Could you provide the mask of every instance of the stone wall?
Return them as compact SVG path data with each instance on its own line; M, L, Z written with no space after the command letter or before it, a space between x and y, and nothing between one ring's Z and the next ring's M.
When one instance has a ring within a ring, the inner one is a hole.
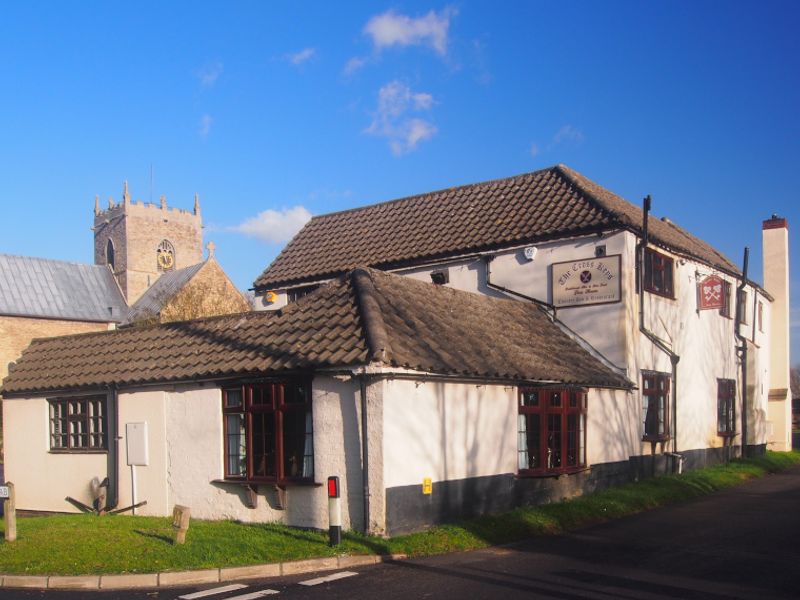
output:
M109 323L103 323L6 316L0 316L0 381L8 375L8 364L17 360L21 353L30 343L35 338L56 336L109 330Z
M94 224L94 236L95 264L106 264L106 249L110 238L115 248L115 263L114 272L129 304L134 303L161 274L157 262L157 249L162 240L168 240L175 249L174 269L181 269L203 261L202 240L202 221L197 200L194 211L167 207L166 200L162 199L159 205L129 200L126 193L121 204L114 204L112 200L108 209L103 211L96 208Z

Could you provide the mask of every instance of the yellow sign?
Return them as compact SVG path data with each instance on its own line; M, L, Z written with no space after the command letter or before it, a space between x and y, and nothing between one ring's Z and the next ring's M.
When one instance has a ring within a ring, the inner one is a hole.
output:
M430 478L424 478L423 481L422 488L422 492L424 495L428 495L432 494L432 479Z

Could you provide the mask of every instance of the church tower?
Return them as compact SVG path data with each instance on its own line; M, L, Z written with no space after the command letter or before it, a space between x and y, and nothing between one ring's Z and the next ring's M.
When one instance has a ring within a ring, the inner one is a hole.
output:
M202 239L202 226L199 199L196 194L193 211L167 207L166 198L162 196L158 205L131 200L127 182L124 183L122 201L118 203L110 197L107 209L101 210L99 197L95 199L94 220L94 242L95 264L110 266L130 306L164 273L203 262Z

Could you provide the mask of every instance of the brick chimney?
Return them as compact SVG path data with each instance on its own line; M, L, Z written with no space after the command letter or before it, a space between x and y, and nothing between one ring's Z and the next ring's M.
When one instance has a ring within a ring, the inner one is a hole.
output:
M770 449L778 451L791 451L791 403L790 382L790 345L789 332L790 324L789 279L788 224L786 219L773 214L770 219L764 220L762 230L764 288L774 299L770 308L769 350L770 354L769 397L768 418L772 425L772 432L768 440Z

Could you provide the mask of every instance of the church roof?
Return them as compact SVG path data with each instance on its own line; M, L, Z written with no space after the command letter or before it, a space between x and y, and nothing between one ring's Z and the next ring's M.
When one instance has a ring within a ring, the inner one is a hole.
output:
M133 323L137 318L157 316L165 305L188 283L206 263L202 262L182 269L165 272L144 293L130 308L124 324Z
M67 262L47 259L0 254L0 315L98 322L121 322L127 313L127 304L110 270L104 266Z
M376 363L411 370L487 380L561 383L600 387L631 388L631 382L596 358L570 337L538 305L474 294L360 267L278 311L255 312L88 334L33 340L3 384L2 394L15 396L141 384L227 378L359 366Z
M312 218L254 283L257 289L287 287L336 276L360 265L389 269L466 254L602 231L621 229L641 233L643 210L562 164L539 171L497 180L456 187ZM740 274L736 265L708 244L669 221L649 216L650 242L692 257L730 274Z

